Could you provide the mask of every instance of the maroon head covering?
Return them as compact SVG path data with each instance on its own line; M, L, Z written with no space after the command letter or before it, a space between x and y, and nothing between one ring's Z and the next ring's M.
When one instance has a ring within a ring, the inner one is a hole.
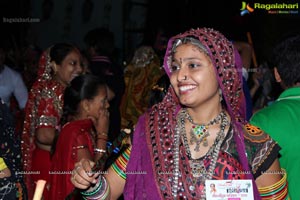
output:
M159 174L154 170L167 168L166 165L169 165L167 161L161 162L161 158L172 160L173 152L168 150L174 144L174 132L177 121L177 114L181 106L173 88L170 86L168 92L162 102L153 106L146 114L141 117L135 129L131 158L127 166L127 170L147 170L146 176L137 175L127 176L125 191L130 200L134 197L153 199L161 198L166 199L172 198L171 191L171 184L165 184L165 180L168 180L165 174ZM207 28L192 29L182 34L176 35L169 40L164 60L164 66L166 73L170 76L171 72L170 67L174 49L185 38L192 38L191 43L197 46L210 57L214 67L219 86L222 91L227 111L230 115L234 132L234 138L239 156L239 159L245 171L250 171L248 161L246 156L243 132L243 126L246 122L245 117L245 100L242 88L242 69L240 59L237 52L230 41L228 41L220 32ZM260 199L252 174L246 173L247 178L252 179L255 193L255 199ZM167 155L161 155L161 152L168 152ZM161 192L157 195L155 188ZM145 186L151 191L147 193ZM151 162L154 169L151 169Z
M164 67L167 73L170 77L170 69L172 57L172 53L174 42L186 37L191 37L196 39L200 41L203 46L208 54L215 68L216 75L226 103L228 111L233 119L241 121L245 121L245 99L244 94L242 90L242 70L241 63L236 63L235 61L238 54L234 49L233 44L229 41L219 32L212 29L206 28L200 29L192 29L182 34L177 35L173 37L169 40L167 50L165 56L164 63Z
M243 131L243 126L246 122L246 104L244 94L242 88L242 63L238 52L234 48L232 43L221 33L211 28L200 28L196 29L192 29L181 34L176 35L169 40L164 60L164 67L166 72L170 77L171 69L172 56L174 49L182 39L188 37L196 39L200 42L200 47L210 58L213 64L220 89L222 90L223 98L226 104L226 109L231 118L235 134L234 138L237 145L237 150L239 154L241 164L245 170L250 171L245 149ZM253 180L253 176L248 173L248 178ZM258 194L256 187L253 188L257 196Z
M42 79L44 80L48 80L52 78L51 75L52 68L51 67L51 63L50 52L52 47L50 47L44 51L41 56L39 60L38 78L38 80Z

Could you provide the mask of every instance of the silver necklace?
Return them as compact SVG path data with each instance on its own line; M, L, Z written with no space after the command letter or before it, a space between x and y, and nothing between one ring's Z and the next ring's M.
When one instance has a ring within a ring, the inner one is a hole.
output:
M226 115L225 112L223 116L222 114L221 121L220 130L217 135L215 142L204 157L204 159L207 155L213 157L208 170L207 172L206 169L204 165L192 166L191 166L193 171L193 167L196 167L194 172L201 172L201 174L197 173L193 174L194 179L195 178L199 178L201 179L201 183L204 184L205 180L209 180L212 178L214 169L216 165L219 152L221 148L221 145L225 138L225 129L226 127L229 123ZM178 188L178 184L180 172L179 167L179 147L181 134L182 132L184 137L185 135L184 141L185 139L184 145L189 158L191 158L191 154L187 141L186 137L185 122L186 114L184 110L178 114L177 123L175 128L174 141L174 178L173 180L172 193L175 200L177 198ZM190 190L194 190L196 186L191 186ZM203 194L205 195L205 190Z
M207 138L209 135L209 126L219 123L219 122L221 119L225 114L223 110L213 119L207 123L205 124L199 124L195 123L190 115L186 109L184 109L185 114L186 112L186 117L188 120L192 125L192 127L190 133L190 143L192 146L195 142L196 144L194 151L199 152L201 143L203 143L203 146L206 147L208 146Z

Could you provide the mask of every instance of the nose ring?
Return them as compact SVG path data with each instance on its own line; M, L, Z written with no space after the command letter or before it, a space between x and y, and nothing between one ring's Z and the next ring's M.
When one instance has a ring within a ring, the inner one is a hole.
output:
M187 76L185 75L183 80L187 80Z

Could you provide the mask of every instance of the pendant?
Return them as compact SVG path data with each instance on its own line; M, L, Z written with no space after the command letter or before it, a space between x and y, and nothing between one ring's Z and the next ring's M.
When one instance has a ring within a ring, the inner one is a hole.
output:
M206 175L206 169L203 164L202 166L200 163L196 163L192 162L191 164L192 174L194 178L197 178L203 176L205 173Z
M195 135L200 139L207 131L207 129L208 127L204 125L199 125L195 126L197 125L192 125L192 128Z
M190 144L194 144L194 142L196 142L196 146L194 150L197 152L199 152L200 148L200 144L203 143L204 148L205 147L209 146L208 145L207 137L209 136L208 126L206 125L192 125L192 127L190 133L191 135Z

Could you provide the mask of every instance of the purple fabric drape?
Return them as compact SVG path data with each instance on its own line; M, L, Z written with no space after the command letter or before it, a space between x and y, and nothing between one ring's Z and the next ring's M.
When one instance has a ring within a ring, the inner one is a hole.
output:
M156 200L161 199L157 189L156 183L154 179L153 171L148 146L152 144L147 144L145 132L145 117L144 115L139 118L138 124L135 129L132 149L129 162L127 166L127 173L126 184L124 190L124 198L129 200L138 199Z

